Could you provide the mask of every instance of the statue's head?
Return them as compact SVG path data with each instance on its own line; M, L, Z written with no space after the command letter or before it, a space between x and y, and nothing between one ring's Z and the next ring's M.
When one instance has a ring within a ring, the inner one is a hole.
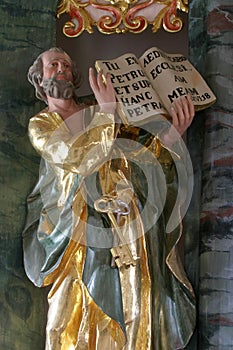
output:
M81 76L79 72L75 63L71 59L67 53L61 48L54 47L40 54L29 69L28 74L28 79L31 84L35 86L36 92L36 96L40 99L47 103L47 95L57 98L70 98L75 97L76 91L81 84ZM57 59L62 59L64 63L67 62L67 70L65 67L63 72L55 72L55 64L57 64ZM49 76L45 76L48 71L47 64L50 64L51 60L51 68L54 73Z

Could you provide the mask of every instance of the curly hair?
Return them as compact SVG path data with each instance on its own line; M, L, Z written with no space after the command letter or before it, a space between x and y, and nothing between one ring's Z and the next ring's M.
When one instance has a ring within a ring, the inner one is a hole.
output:
M28 79L31 84L35 87L36 93L36 97L41 100L47 103L47 98L43 88L41 84L43 77L43 64L42 57L44 53L43 51L37 58L29 69L28 74ZM75 92L80 86L82 81L82 79L81 75L79 72L75 63L75 62L72 61L72 67L73 83ZM57 47L53 47L46 51L45 52L49 51L50 52L57 52L66 54L66 52L62 49Z

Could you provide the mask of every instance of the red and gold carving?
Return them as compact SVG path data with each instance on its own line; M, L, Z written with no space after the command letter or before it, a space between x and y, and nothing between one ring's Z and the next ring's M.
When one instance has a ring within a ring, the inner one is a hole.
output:
M181 30L182 26L182 21L177 14L177 10L188 12L188 0L86 0L60 0L57 13L58 18L64 13L68 13L70 20L66 22L63 28L63 33L69 37L77 37L85 30L92 34L95 25L101 33L107 34L131 32L132 33L139 33L145 30L150 25L152 25L152 31L155 32L161 27L170 32L177 32Z

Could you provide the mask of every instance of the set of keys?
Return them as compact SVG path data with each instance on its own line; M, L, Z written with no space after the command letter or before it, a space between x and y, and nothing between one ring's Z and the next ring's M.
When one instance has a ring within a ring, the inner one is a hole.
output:
M111 253L113 257L111 265L113 267L117 267L119 268L123 266L127 267L131 266L136 266L136 262L139 258L133 256L131 251L119 226L120 224L120 217L130 214L130 209L128 205L124 202L118 198L113 197L109 196L104 196L94 202L94 206L97 211L107 214L112 224L114 230L113 237L113 246L111 249Z

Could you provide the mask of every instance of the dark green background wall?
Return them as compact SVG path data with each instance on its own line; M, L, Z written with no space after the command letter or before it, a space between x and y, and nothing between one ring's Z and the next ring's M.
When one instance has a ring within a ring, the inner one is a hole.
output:
M38 173L39 159L30 144L27 135L27 127L29 117L39 111L41 107L39 102L35 100L33 90L27 80L27 71L34 58L43 50L55 44L55 20L56 1L5 0L0 2L1 36L0 71L0 124L1 136L0 141L1 163L1 201L0 222L1 226L0 233L0 349L13 350L40 350L44 349L44 334L46 306L45 291L37 289L29 282L24 273L22 261L22 245L21 238L25 215L25 199L35 182Z

